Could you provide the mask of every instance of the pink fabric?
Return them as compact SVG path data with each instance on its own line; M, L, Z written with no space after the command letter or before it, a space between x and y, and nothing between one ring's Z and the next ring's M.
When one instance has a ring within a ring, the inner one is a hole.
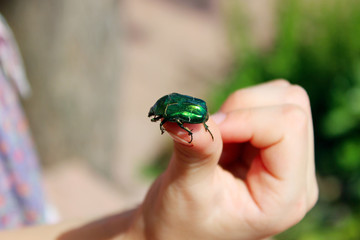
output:
M4 19L0 15L0 229L6 229L39 223L42 223L44 219L44 200L37 157L29 131L27 123L18 98L19 94L24 96L28 94L30 90L16 44L10 31Z

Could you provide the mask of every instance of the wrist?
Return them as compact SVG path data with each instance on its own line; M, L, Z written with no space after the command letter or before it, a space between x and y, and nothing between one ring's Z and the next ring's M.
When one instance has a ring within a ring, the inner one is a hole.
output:
M131 214L127 220L128 221L127 225L127 229L124 233L124 235L120 238L118 239L131 240L135 239L138 240L146 240L145 228L144 219L142 211L142 206L139 206L139 207L133 210Z

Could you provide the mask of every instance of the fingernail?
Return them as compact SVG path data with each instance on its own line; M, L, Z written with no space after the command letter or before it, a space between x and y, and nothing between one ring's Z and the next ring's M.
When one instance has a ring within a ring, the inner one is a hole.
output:
M183 138L173 133L169 132L168 133L173 139L175 141L182 144L189 145L189 142ZM186 136L188 136L187 134ZM192 145L191 143L190 145Z
M221 112L218 112L216 113L212 115L211 114L211 119L218 125L222 123L225 119L226 118L226 114L225 114Z

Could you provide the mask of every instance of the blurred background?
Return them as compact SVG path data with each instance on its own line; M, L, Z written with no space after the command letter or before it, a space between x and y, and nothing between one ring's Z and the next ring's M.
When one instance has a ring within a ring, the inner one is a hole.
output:
M147 116L150 107L160 97L171 92L178 92L206 99L212 114L216 111L227 96L237 89L277 78L284 78L305 88L311 99L315 129L316 164L320 191L320 201L301 223L276 237L276 239L360 239L360 233L360 4L359 0L255 0L251 1L239 0L218 1L214 0L87 0L48 0L0 1L0 10L13 30L21 50L33 94L23 102L42 163L47 197L56 209L61 219L89 216L97 216L131 207L140 202L152 181L165 167L171 151L171 139L161 135L157 124L151 123Z

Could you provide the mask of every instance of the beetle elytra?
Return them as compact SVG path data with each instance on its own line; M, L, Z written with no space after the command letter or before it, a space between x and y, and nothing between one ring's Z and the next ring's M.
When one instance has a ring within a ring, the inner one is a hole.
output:
M148 114L148 117L153 117L150 121L155 122L162 119L160 126L161 134L163 134L165 130L163 126L165 122L175 122L190 135L191 139L188 143L191 143L193 139L193 134L191 130L183 125L184 123L197 124L203 124L205 129L205 130L209 132L214 141L214 137L206 124L209 118L209 114L207 109L206 102L201 99L177 93L171 93L160 98L151 108Z

